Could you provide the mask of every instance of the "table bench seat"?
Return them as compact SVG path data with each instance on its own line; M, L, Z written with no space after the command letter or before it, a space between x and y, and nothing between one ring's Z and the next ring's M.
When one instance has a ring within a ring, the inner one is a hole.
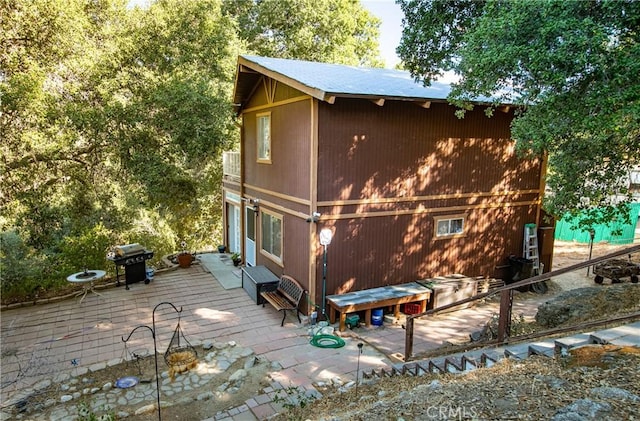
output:
M428 288L415 282L410 283L382 287L352 292L327 296L327 303L329 306L329 315L331 324L336 322L336 313L340 314L339 325L339 330L343 332L346 328L346 317L348 313L360 311L365 311L365 324L368 326L371 322L371 309L394 306L394 315L399 318L401 304L415 302L419 302L421 312L426 311L427 303L431 295L431 289Z

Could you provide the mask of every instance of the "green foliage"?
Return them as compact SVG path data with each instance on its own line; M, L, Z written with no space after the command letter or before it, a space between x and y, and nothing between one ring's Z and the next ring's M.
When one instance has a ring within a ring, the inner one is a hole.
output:
M299 415L295 409L304 408L316 400L316 396L304 390L304 388L293 386L288 386L288 387L278 390L273 397L273 401L281 405L288 410L288 415Z
M102 223L81 232L76 233L63 239L60 244L60 258L57 269L63 274L70 274L85 269L106 269L106 256L110 248L114 243L113 233L105 228Z
M377 56L377 22L358 3L342 0L283 2L242 2L215 0L156 0L147 8L127 8L126 0L11 0L0 2L0 130L2 137L0 144L0 230L3 234L2 275L3 300L10 295L33 295L41 288L65 286L67 276L86 267L113 272L113 265L104 257L111 246L137 242L154 251L153 266L163 256L176 251L183 238L192 250L208 249L222 242L221 189L222 151L236 148L239 133L231 99L238 54L246 53L246 45L267 46L260 31L276 31L281 53L290 57L373 64ZM260 17L256 31L251 32L246 19L255 14ZM295 6L296 14L279 15L285 5Z
M381 66L378 41L380 21L361 6L359 2L347 0L229 0L225 2L225 10L236 19L240 36L246 43L250 52L263 56L283 58L292 58L333 63L377 67Z
M599 222L608 223L624 217L630 196L628 180L630 169L640 164L640 44L640 3L611 1L591 2L570 2L553 0L530 2L515 1L421 2L402 0L401 6L406 15L402 41L398 50L408 70L427 83L444 70L455 70L461 77L450 99L458 105L468 105L468 101L481 95L495 97L497 103L514 103L521 106L512 125L512 132L522 153L548 154L549 166L547 185L553 193L545 198L545 208L554 215L577 214L584 210L591 214L583 226Z
M39 274L44 268L44 262L34 249L28 246L20 234L15 231L5 231L0 234L0 284L3 298L10 299L12 295L21 295L33 293L38 287L37 281Z
M117 419L116 414L112 411L108 411L98 416L91 408L88 403L83 401L77 404L77 408L78 416L81 421L113 421Z

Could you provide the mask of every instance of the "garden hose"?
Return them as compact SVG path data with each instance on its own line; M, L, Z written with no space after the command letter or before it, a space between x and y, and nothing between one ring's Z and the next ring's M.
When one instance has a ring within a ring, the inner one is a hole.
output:
M333 335L325 334L315 334L310 341L311 345L322 348L340 348L345 346L345 341L341 338Z

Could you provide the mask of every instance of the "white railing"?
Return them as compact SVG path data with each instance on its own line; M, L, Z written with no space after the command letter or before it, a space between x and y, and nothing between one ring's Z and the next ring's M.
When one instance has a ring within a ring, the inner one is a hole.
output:
M223 152L223 175L228 176L236 177L240 177L240 152Z

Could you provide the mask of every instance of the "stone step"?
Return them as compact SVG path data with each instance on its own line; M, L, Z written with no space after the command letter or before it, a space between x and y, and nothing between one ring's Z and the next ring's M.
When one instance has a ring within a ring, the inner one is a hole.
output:
M363 378L379 378L400 375L421 376L427 373L459 373L466 372L483 367L490 367L505 358L511 358L522 360L532 355L538 355L552 358L557 355L566 356L570 349L595 343L612 343L623 346L640 346L640 321L628 325L607 329L601 331L582 333L566 337L535 342L509 345L491 348L478 349L434 358L429 360L415 361L407 363L396 363L389 369L382 368L377 371L373 370L369 373L363 373Z
M631 346L640 347L640 337L636 336L625 336L623 337L614 339L611 343L612 344L620 346Z
M422 362L417 364L417 374L418 376L422 376L430 372L429 369L428 363L426 362Z
M591 334L591 340L595 343L606 344L619 338L627 337L640 337L640 326L635 326L632 324L629 325L619 326L595 332Z
M529 343L523 343L521 344L509 345L505 347L505 355L510 358L521 360L526 359L529 355Z
M450 373L459 373L463 371L463 367L462 358L457 356L450 356L445 359L445 370Z
M476 350L463 354L461 358L463 366L463 371L470 371L474 369L483 367L484 363L482 359L485 350L479 349L481 350Z
M501 360L505 358L504 348L494 348L485 350L482 356L481 360L484 367L490 367L494 365Z
M432 359L428 361L428 367L429 367L428 371L432 373L445 373L447 372L445 364L446 358L447 357L439 357L441 358Z
M551 340L547 341L544 341L532 343L529 344L529 355L537 355L549 357L554 357L556 351L555 346L555 342Z
M562 356L566 356L569 350L573 348L585 345L591 344L591 333L582 333L571 336L557 339L554 341L555 345L556 353Z

